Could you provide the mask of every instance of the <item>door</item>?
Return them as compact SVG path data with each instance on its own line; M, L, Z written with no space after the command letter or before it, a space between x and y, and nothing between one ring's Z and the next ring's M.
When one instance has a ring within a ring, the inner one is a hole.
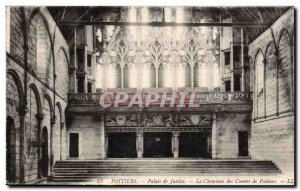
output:
M132 158L137 157L136 148L136 133L109 133L107 134L108 138L108 151L107 156L111 158Z
M210 156L210 148L209 143L210 133L198 132L188 133L190 132L181 132L179 138L179 157L194 157L209 158Z
M246 131L239 131L238 134L238 140L239 146L238 144L239 149L238 147L239 153L238 152L239 156L247 156L249 155L248 148L248 132Z
M10 117L7 117L6 126L7 130L6 128L6 161L7 165L6 166L6 170L7 182L10 183L15 183L16 181L16 136L14 120Z
M42 131L42 135L41 150L41 156L42 154L41 163L41 172L43 177L47 177L48 175L48 136L47 127L44 127Z
M72 158L78 158L79 156L79 133L70 133L69 136L69 157Z
M172 157L172 133L166 132L153 132L149 133L144 133L144 156L147 157L154 157L158 158L163 157Z

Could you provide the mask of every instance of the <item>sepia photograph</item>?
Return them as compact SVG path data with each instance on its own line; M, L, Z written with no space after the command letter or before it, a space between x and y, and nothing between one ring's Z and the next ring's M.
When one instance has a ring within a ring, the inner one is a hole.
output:
M295 6L103 6L6 6L5 10L5 34L6 68L6 183L7 187L36 185L44 186L214 186L296 186L295 121L296 102L295 83Z

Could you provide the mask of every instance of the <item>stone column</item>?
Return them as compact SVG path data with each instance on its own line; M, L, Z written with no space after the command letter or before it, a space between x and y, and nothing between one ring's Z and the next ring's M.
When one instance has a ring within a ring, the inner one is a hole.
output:
M105 130L104 119L104 115L101 115L100 130L100 144L101 154L100 158L103 159L107 158L106 157L107 148L106 150L107 145L107 140Z
M54 157L53 150L53 129L55 125L56 121L56 116L53 116L53 118L51 120L50 136L50 176L54 175L53 174Z
M178 158L179 154L179 132L173 132L172 134L174 143L173 144L173 156L174 158Z
M64 124L62 121L60 124L60 162L62 159L62 133L64 128Z
M143 158L143 132L137 132L136 142L137 156L139 158Z
M38 154L38 167L37 169L38 179L41 179L42 178L41 169L41 129L42 123L44 116L45 115L41 113L37 113L39 114L36 114L37 122L38 133L37 142L38 143L37 147L38 151L37 150Z
M19 108L20 124L20 163L19 161L20 169L19 167L20 175L19 182L22 183L26 182L25 181L25 165L26 161L25 154L25 132L26 134L25 129L26 125L25 118L26 114L28 111L28 109L26 105Z
M218 137L217 132L216 117L216 113L213 113L212 118L212 139L211 143L212 147L212 157L213 159L217 158L217 141Z

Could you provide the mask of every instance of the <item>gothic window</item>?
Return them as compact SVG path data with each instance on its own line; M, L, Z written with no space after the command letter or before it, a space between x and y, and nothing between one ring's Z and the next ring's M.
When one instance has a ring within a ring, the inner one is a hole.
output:
M116 79L116 86L114 87L118 88L121 88L122 84L121 85L122 81L122 73L120 64L117 64L116 67L116 77L115 75Z
M290 41L288 32L284 31L281 36L279 42L279 57L278 70L278 74L279 98L279 112L283 112L292 109L292 105L291 101L292 97L292 86L291 65L292 67L291 56L291 49L289 41Z
M186 64L185 69L185 87L191 87L191 68L190 64Z
M67 95L69 88L69 80L68 75L69 77L68 63L68 59L66 54L63 49L60 49L58 55L56 63L56 73L57 77L56 82L56 90L60 96L61 95L63 98L67 99Z
M129 69L128 64L125 64L124 68L123 69L123 88L129 88Z
M264 116L265 107L264 100L265 89L264 88L264 58L262 52L263 51L259 51L256 56L256 62L255 60L256 70L256 89L257 107L257 116L260 117Z
M52 55L50 37L47 29L46 24L42 18L39 14L38 14L33 17L33 18L30 25L30 30L36 35L31 37L36 43L35 51L36 59L36 68L35 72L38 78L51 87L52 87L53 80L53 76Z
M160 64L158 68L158 86L159 88L164 87L164 68L162 64Z
M151 64L150 69L150 86L151 88L155 88L156 86L156 70L154 64Z
M266 109L267 115L271 115L276 113L277 109L277 103L276 105L277 95L277 82L276 69L277 65L276 58L276 50L275 45L274 43L270 43L268 47L266 53L266 85Z
M193 75L194 80L193 78L194 81L194 87L199 87L199 69L198 64L197 62L194 66L193 71L194 74Z

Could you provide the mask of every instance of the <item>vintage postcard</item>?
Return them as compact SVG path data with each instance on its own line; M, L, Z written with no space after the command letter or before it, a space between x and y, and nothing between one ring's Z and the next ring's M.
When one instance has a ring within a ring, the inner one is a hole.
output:
M295 61L294 7L242 7L110 6L6 6L6 179L7 185L70 185L167 186L255 186L295 186L295 181Z

